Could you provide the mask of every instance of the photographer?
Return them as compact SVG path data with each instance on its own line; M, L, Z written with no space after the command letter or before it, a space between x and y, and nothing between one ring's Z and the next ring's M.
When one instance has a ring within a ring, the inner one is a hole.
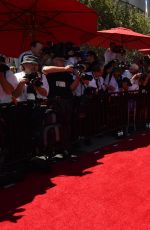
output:
M143 74L139 72L139 66L136 64L131 64L130 69L129 67L129 71L131 75L130 79L132 84L132 90L136 90L135 91L139 90L139 87L141 83L141 81ZM125 75L124 74L123 72L123 79Z
M140 89L144 89L149 91L150 89L150 70L148 71L144 74L141 76L140 83Z
M96 84L96 80L94 78L94 72L87 72L87 62L80 62L80 63L74 66L74 76L76 84L76 87L75 87L73 92L74 96L74 104L75 102L74 111L74 122L75 126L74 129L77 135L77 136L81 137L80 136L84 138L84 142L87 146L91 144L90 138L91 132L91 127L92 115L95 110L93 110L94 102L93 104L93 99L96 94L96 90L98 89Z
M77 87L79 83L78 80L78 76L74 81L73 79L73 75L70 73L73 73L74 69L72 65L65 66L65 60L62 56L58 55L53 58L52 62L53 66L47 66L43 67L43 71L46 75L49 85L50 90L49 91L48 100L50 105L56 110L59 115L61 124L63 128L63 136L61 141L63 146L62 145L63 151L63 157L75 158L76 157L73 153L72 155L71 142L71 137L72 139L71 133L72 129L73 107L73 92Z
M31 153L31 148L33 145L33 138L37 144L37 139L38 137L40 141L40 133L41 130L44 113L42 109L39 105L40 102L46 99L49 91L49 88L48 83L46 77L42 74L40 73L39 66L38 58L32 55L27 55L29 56L25 56L21 64L22 66L23 71L19 73L16 73L15 76L17 77L18 85L13 94L13 95L16 99L17 103L17 133L21 132L21 137L18 142L19 142L20 146L18 149L21 148L23 153L24 152L26 153L25 154L30 151Z
M122 72L122 68L118 66L116 68L115 66L112 70L111 74L106 77L105 82L106 90L107 88L108 93L115 93L119 92L119 84L118 80L120 80Z
M39 72L39 63L38 58L32 55L27 55L29 56L25 56L22 63L21 63L23 71L19 73L14 74L17 78L19 84L18 85L13 95L18 99L16 100L20 102L27 101L28 99L28 86L31 85L33 86L33 94L36 94L33 96L33 100L34 100L36 96L37 99L46 99L48 95L49 88L48 83L45 76Z
M75 87L73 88L73 92L74 96L81 97L79 96L85 95L89 96L95 92L96 88L97 88L96 83L92 75L92 72L87 72L87 69L88 67L86 62L80 62L80 63L74 66L74 77L75 81L74 83Z
M4 146L0 146L1 150L3 147L8 150L6 155L6 151L4 156L4 160L5 159L7 154L8 159L10 159L10 157L14 151L14 146L15 126L15 108L13 104L13 99L12 94L17 85L17 80L13 73L14 72L11 72L9 68L6 64L5 62L5 58L2 56L0 56L0 117L1 127L5 127L5 129L3 131L1 128L0 132L1 132L0 136L3 137L4 142L3 145ZM1 140L0 141L2 144Z
M4 104L4 103L8 104L12 102L12 94L17 84L17 80L13 73L14 72L11 72L9 68L5 63L5 58L2 56L0 56L0 104Z
M96 94L100 95L104 95L103 94L106 89L106 87L104 83L104 79L102 75L103 73L103 66L99 64L94 66L93 67L93 71L92 73L96 83L97 88L96 89Z

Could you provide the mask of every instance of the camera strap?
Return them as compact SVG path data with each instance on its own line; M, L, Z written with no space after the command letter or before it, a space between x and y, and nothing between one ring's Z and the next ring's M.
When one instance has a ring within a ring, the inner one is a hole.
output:
M97 79L95 79L96 84L98 91L100 90L99 85L99 80Z
M81 95L83 95L86 88L86 87L82 81L81 82Z

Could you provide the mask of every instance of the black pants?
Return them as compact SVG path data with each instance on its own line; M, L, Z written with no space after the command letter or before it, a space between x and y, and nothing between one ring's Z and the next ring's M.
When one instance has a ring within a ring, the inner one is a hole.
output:
M0 114L2 121L4 125L3 126L3 131L1 130L3 132L3 136L5 139L2 144L3 149L5 149L5 157L4 155L5 161L10 161L14 158L17 141L16 130L16 106L11 104L7 104L9 105L0 105Z
M17 108L17 130L18 136L20 132L21 133L21 137L17 137L19 138L19 149L20 149L26 154L34 154L35 148L37 147L42 148L42 136L43 122L45 110L45 108L38 106L18 105Z
M30 106L23 104L19 104L16 106L8 106L4 108L1 109L1 115L5 122L6 126L6 130L5 146L8 151L7 152L7 161L17 161L22 160L22 159L31 157L34 153L35 147L40 146L41 144L42 136L41 138L42 132L42 126L44 114L44 109L38 106Z
M68 149L68 151L71 147L72 127L73 107L73 100L72 98L70 99L58 97L54 98L49 102L51 104L55 111L57 111L59 117L59 121L62 126L62 144L64 149Z

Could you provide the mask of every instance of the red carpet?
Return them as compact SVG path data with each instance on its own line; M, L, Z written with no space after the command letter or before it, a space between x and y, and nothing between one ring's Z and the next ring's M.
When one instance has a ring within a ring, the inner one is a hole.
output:
M117 145L112 145L95 152L83 155L79 161L75 163L62 162L52 166L52 172L48 174L44 174L36 173L26 176L24 180L11 188L0 189L0 229L3 230L54 230L150 230L150 132L145 135L140 134L135 137L124 140Z

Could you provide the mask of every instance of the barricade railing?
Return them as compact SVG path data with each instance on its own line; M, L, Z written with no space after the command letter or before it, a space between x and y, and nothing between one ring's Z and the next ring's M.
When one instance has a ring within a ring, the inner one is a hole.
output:
M145 128L148 123L150 126L150 91L143 90L141 91L132 91L127 93L123 92L107 94L107 93L100 95L86 96L74 98L72 101L73 105L72 120L71 124L72 130L71 137L71 141L75 141L79 139L77 138L83 136L86 138L102 133L106 133L114 131L122 130L127 133L130 128L134 130ZM15 148L13 151L13 155L9 155L7 151L7 164L9 163L13 163L26 157L26 153L21 153L17 148L17 153L15 156ZM2 152L2 146L0 146L0 168L1 166L1 160L3 160L2 154L6 154L6 151ZM1 130L4 129L4 134L6 127L1 120L0 126ZM1 131L0 136L0 144L4 142L2 132ZM20 134L25 140L25 132L23 135L20 132ZM21 143L19 148L25 150ZM27 157L30 157L30 153L28 153ZM12 161L9 162L9 156ZM25 114L23 119L27 119L26 118ZM16 117L11 116L14 120ZM17 110L14 112L18 114ZM13 128L15 128L12 122ZM23 128L26 130L26 127ZM14 146L12 142L12 146ZM17 147L17 141L16 144Z
M135 130L139 128L144 128L146 124L150 122L150 92L145 90L141 91L137 91L123 92L107 94L96 96L90 97L85 99L81 99L81 103L78 109L78 121L76 118L74 126L77 130L74 132L79 136L92 136L99 133L103 133L121 129L126 130L131 127Z

